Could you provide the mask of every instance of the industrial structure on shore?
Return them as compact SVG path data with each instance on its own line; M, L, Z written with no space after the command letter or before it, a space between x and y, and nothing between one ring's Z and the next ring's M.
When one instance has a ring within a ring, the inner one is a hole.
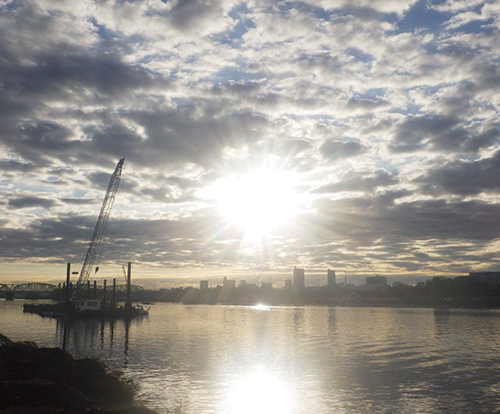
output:
M105 195L88 247L80 272L74 272L80 275L75 287L70 280L71 274L71 266L68 262L66 280L62 288L64 294L57 305L39 304L24 304L24 311L34 312L48 316L72 316L89 317L94 316L115 318L120 317L132 317L149 313L141 306L132 306L131 299L131 262L128 263L127 282L127 294L125 306L118 306L116 299L116 279L113 279L111 299L107 301L107 284L105 279L101 295L97 296L97 284L94 280L94 289L91 290L90 277L103 238L114 201L119 187L125 159L121 158L118 163L110 179Z

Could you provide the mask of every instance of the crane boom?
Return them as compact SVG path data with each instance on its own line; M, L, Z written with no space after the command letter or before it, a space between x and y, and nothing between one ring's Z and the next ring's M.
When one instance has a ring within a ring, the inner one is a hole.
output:
M87 252L81 269L77 287L73 296L76 297L80 296L84 286L89 279L92 267L97 256L98 250L104 234L115 197L117 193L121 177L123 166L125 159L123 158L119 160L119 161L111 177L93 233L89 243Z

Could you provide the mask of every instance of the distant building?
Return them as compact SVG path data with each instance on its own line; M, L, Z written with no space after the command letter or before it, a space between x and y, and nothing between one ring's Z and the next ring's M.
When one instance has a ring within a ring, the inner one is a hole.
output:
M299 290L301 289L305 289L305 270L294 267L293 272L293 285L295 289Z
M284 289L292 289L292 280L290 279L286 279L284 282Z
M377 275L378 276L367 277L366 279L365 286L368 288L382 288L387 286L387 281L386 277Z
M336 284L336 275L334 270L328 269L327 272L327 286L330 288L334 288Z
M261 284L261 288L265 290L269 290L272 289L272 283L270 282L265 282Z
M223 288L235 288L236 284L236 281L234 280L230 280L225 277L224 276L223 283Z
M207 290L208 288L208 280L201 280L200 283L200 290Z
M500 272L470 272L469 275L471 278L475 278L487 284L492 285L500 285Z
M244 288L246 285L246 280L240 280L238 285L240 288Z

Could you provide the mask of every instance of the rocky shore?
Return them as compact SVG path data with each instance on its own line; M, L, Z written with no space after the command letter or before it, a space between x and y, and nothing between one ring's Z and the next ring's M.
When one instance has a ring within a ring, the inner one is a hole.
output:
M94 359L75 359L67 352L57 348L40 348L33 342L11 342L5 337L0 335L0 414L54 414L58 413L79 414L156 414L136 401L137 388L134 383L106 371L102 363Z

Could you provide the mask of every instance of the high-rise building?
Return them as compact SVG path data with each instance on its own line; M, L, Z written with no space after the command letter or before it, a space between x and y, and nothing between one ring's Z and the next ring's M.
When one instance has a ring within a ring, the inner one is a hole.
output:
M204 290L208 289L208 280L201 280L200 283L200 290Z
M223 282L223 287L229 289L235 288L236 284L236 281L234 280L227 279L227 277L224 277Z
M298 290L301 289L305 289L305 270L300 268L294 267L293 272L293 284L294 288Z
M336 284L336 274L334 270L328 269L327 272L327 286L330 288L334 288Z
M382 288L387 286L387 280L385 276L381 276L377 275L378 276L367 277L366 279L365 286L369 288Z

